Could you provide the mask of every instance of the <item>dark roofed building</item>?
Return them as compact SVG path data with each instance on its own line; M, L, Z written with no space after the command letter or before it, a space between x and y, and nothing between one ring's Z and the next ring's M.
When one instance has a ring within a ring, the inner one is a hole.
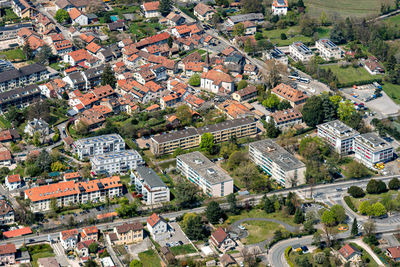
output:
M41 95L41 91L38 86L39 85L34 84L33 85L29 85L25 87L21 87L16 89L0 93L0 110L4 112L5 111L6 111L9 106L15 106L19 108L22 108L27 106L40 100L42 96Z
M45 80L49 78L49 73L45 66L35 63L19 68L21 69L16 69L7 71L0 73L0 91L3 92L11 90L16 88L34 83Z

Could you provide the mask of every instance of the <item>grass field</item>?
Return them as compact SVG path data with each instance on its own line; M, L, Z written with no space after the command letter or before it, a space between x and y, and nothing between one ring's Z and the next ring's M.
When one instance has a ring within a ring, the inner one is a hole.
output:
M37 261L39 258L43 258L55 256L55 255L52 248L47 244L44 244L40 245L29 246L28 249L28 250L32 258L32 262L31 262L33 267L38 267Z
M342 68L337 65L328 65L324 66L321 66L322 68L327 69L331 69L331 70L337 77L339 81L339 83L349 83L363 81L373 79L379 77L379 75L374 76L369 74L366 69L361 67L355 68L351 66L350 66L346 68Z
M1 58L3 54L7 60L16 60L20 59L21 60L25 60L25 56L23 52L20 48L15 48L17 49L8 50L0 52L0 58Z
M400 104L400 85L390 84L391 83L386 83L382 86L384 91L396 104Z
M194 247L190 244L186 244L184 245L173 247L171 247L170 250L174 255L184 255L197 252Z
M385 197L390 197L393 199L397 198L398 192L399 191L391 190L385 193L375 195L373 194L367 194L363 197L361 198L355 198L351 197L351 200L354 205L358 210L360 205L363 201L369 201L372 203L374 203L380 201Z
M390 24L400 26L400 15L395 15L397 16L392 16L385 19L384 21L389 23Z
M323 11L329 16L335 15L343 18L350 17L354 18L355 17L369 17L378 15L380 13L381 3L386 3L389 1L383 0L351 0L353 1L345 0L337 0L333 1L321 0L304 0L305 5L307 9L306 11L308 15L315 18L319 18ZM393 3L395 1L389 0Z
M259 243L260 242L273 237L275 231L278 230L284 230L284 227L278 224L273 222L257 221L249 221L242 224L245 226L247 230L249 235L244 239L241 241L246 245Z
M292 26L294 27L289 27L284 29L264 30L263 29L263 34L265 38L269 38L273 44L277 45L278 46L286 46L291 44L294 42L301 41L305 43L312 42L312 37L308 37L303 35L301 35L299 26ZM322 27L317 30L318 34L318 38L323 38L328 37L330 32L330 28L328 27ZM286 40L282 40L281 37L282 32L286 34L287 38Z
M160 259L154 250L148 250L138 254L139 257L141 262L143 263L143 267L161 267L160 260Z
M279 220L293 226L296 226L295 222L294 224L292 217L294 216L289 216L285 214L282 212L277 212L269 214L265 213L263 210L257 209L253 209L248 212L244 211L239 215L235 215L231 216L226 220L224 224L232 224L232 223L241 219L248 218L267 218Z

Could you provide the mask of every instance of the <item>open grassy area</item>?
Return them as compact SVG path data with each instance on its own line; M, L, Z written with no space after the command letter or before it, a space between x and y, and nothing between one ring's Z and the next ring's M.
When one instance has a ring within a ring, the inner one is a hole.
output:
M174 255L184 255L197 252L194 247L190 244L186 244L184 245L173 247L171 247L170 250Z
M151 250L147 250L138 254L139 257L141 262L143 263L143 267L161 267L160 260L160 259L155 251Z
M300 26L292 26L294 27L289 27L284 29L264 30L263 29L263 34L265 38L269 38L273 44L277 45L278 46L286 46L291 44L294 42L301 41L305 43L308 43L313 42L312 37L308 37L301 34L300 31ZM317 30L319 38L323 38L328 37L330 32L330 28L328 27L322 27ZM287 38L286 40L282 40L281 37L282 33L286 34Z
M11 124L5 117L6 116L0 116L0 128L4 129L8 129L11 128L12 125Z
M239 215L235 215L231 216L223 223L228 225L231 224L236 221L246 218L266 218L279 220L293 226L297 226L296 225L293 221L293 216L287 216L289 215L283 213L282 211L268 214L263 211L264 210L257 209L253 209L249 211L248 212L244 211Z
M351 197L351 200L354 205L358 210L360 205L363 201L369 201L372 203L374 203L380 201L385 197L390 196L394 199L396 198L399 193L398 191L394 190L390 190L390 191L380 194L367 194L362 198L355 198Z
M389 83L385 83L382 87L384 91L396 104L400 104L400 85L391 84Z
M249 221L242 224L245 226L249 234L246 238L242 240L243 243L247 245L251 244L255 244L265 240L273 237L275 231L281 229L279 230L284 230L284 227L278 224L273 222L259 221Z
M316 18L320 17L323 11L329 16L335 15L343 18L350 17L359 17L357 18L375 16L379 15L382 2L383 3L389 3L385 0L354 0L350 1L346 0L337 0L333 1L319 0L304 0L306 8L306 13L312 17ZM393 3L394 3L394 0L389 0Z
M370 75L365 68L360 67L356 68L349 66L345 68L343 68L338 65L328 65L324 66L320 66L324 69L329 69L335 74L339 81L339 83L352 83L369 80L380 77L380 75Z
M17 48L15 49L3 51L0 52L0 57L1 59L3 54L5 58L6 59L11 61L16 60L25 60L25 55L21 49L19 48Z
M136 36L137 39L141 39L145 37L150 36L157 34L157 32L165 28L164 26L158 23L144 22L139 22L137 23L132 23L129 28L129 31Z
M18 21L21 19L13 12L12 8L5 8L3 12L5 13L3 14L0 13L0 21L6 22L13 21Z
M31 262L33 267L38 267L37 261L39 258L43 258L55 256L54 252L50 245L48 244L40 244L42 245L38 245L30 246L29 245L28 250L32 258L32 260Z
M390 24L400 26L400 15L394 15L396 16L392 16L385 19L384 21Z

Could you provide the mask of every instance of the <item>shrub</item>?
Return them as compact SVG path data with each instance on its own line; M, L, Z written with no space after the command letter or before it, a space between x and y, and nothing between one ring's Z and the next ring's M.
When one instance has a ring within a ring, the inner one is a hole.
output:
M355 212L357 212L357 209L352 202L350 196L345 196L344 198L345 202L348 206L348 207L354 211Z
M365 194L365 193L362 188L361 188L357 186L351 186L348 190L347 192L353 197L356 198L360 198L366 195Z
M392 179L391 179L388 185L389 189L392 190L398 190L400 187L400 180L398 178L394 178Z

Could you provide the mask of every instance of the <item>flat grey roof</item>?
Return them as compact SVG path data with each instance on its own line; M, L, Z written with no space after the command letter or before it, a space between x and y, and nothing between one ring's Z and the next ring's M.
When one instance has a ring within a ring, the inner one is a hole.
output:
M191 167L198 175L202 177L206 180L211 184L218 184L222 182L226 182L234 179L228 175L225 171L218 166L213 163L199 151L196 151L191 153L180 155L177 158L185 163Z
M119 134L109 134L107 135L103 135L99 136L91 137L80 139L76 141L75 145L80 145L82 146L89 145L106 142L112 142L114 141L125 142Z
M139 153L135 150L131 149L133 150L128 150L109 152L102 155L96 155L91 158L91 161L95 162L95 161L99 162L100 161L115 159L120 159L125 157L134 156L139 159L141 159L141 157Z
M138 166L136 170L137 173L139 178L144 180L150 187L166 187L165 183L164 183L154 170L145 166Z
M319 125L317 127L325 130L328 131L338 137L342 139L353 137L360 134L359 133L359 132L348 126L342 122L338 120L334 120L334 121L327 122Z
M271 139L267 139L258 141L249 144L249 146L257 150L269 158L275 163L281 167L284 171L288 171L305 167L305 164L299 160L293 155L291 154L282 147L276 143Z
M249 13L247 14L242 14L231 16L229 18L234 24L246 21L259 20L264 20L264 15L261 13Z
M365 133L355 137L355 139L365 144L371 148L371 149L378 150L385 148L385 149L388 148L392 147L390 144L376 134L374 133ZM376 149L379 148L381 149Z
M194 128L186 128L188 129L180 130L176 131L158 135L152 137L152 139L158 143L162 143L185 138L192 136L198 135L197 130Z

